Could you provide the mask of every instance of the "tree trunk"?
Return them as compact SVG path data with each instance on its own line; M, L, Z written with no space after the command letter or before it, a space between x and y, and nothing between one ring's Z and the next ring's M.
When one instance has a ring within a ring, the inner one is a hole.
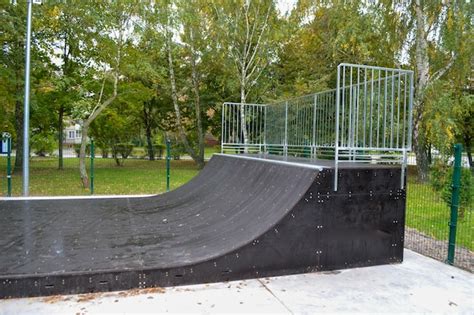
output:
M24 123L23 114L23 105L21 101L17 100L15 106L15 119L16 139L16 143L15 145L16 149L16 153L14 169L15 172L21 172L23 164L23 121Z
M64 126L63 122L64 110L64 105L61 105L59 109L58 118L58 168L59 170L63 170L63 132Z
M249 143L248 139L248 135L246 125L246 114L245 110L246 96L245 81L242 81L241 86L241 98L240 119L240 123L241 127L242 135L239 135L239 139L241 136L243 141L244 147L244 153L248 152L247 144ZM245 72L243 72L242 75L242 80L245 80Z
M180 110L178 101L176 81L174 72L172 52L171 49L171 34L167 34L167 43L166 47L168 54L168 63L170 78L172 99L175 113L177 122L178 131L181 141L183 144L187 153L191 156L193 160L197 163L198 158L193 149L190 145L187 138L186 133L182 124Z
M86 164L85 160L86 156L86 150L88 134L89 127L89 123L86 120L83 125L82 129L81 144L79 156L80 160L80 166L79 164L80 171L80 175L82 183L84 188L88 188L89 186L89 180L86 168Z
M198 144L198 151L196 163L198 164L199 168L204 168L204 154L205 150L204 145L204 135L202 123L201 110L200 98L199 87L199 76L196 63L196 57L194 45L194 36L192 26L190 30L191 42L191 56L192 76L193 88L195 99L195 108L197 128Z
M465 136L464 139L465 146L465 150L467 154L469 166L472 169L470 170L474 170L472 155L471 148L472 148L471 144L471 140L472 140L469 136Z
M153 146L152 137L152 131L151 120L149 111L147 111L146 106L147 106L146 101L143 106L143 112L144 118L143 116L145 126L145 130L147 145L147 149L150 162L151 161L155 160L155 154Z
M416 22L416 65L417 83L414 102L414 118L413 137L414 149L416 156L418 175L418 181L425 182L428 178L428 174L429 168L425 137L423 133L424 97L426 88L430 79L430 66L429 61L427 35L425 29L425 18L420 0L416 0L415 6Z
M89 117L84 121L82 131L81 144L79 157L80 159L80 166L79 164L80 171L80 175L84 188L89 187L89 181L87 173L85 164L86 150L88 132L90 125L105 108L113 102L116 98L118 94L117 92L118 88L118 81L119 77L118 70L115 70L114 77L114 83L113 92L112 96L105 101L101 103L105 85L105 74L98 102L96 106L92 111ZM117 64L117 68L119 63L120 59L119 57Z

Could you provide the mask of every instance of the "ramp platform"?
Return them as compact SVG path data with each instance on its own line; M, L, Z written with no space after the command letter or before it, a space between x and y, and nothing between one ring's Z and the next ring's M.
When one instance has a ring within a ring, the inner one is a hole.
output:
M329 165L323 165L276 161L238 156L215 155L201 172L187 184L171 192L157 196L138 198L0 201L0 298L85 293L222 281L401 262L403 257L403 243L405 204L405 191L400 188L401 169L387 166L339 166L339 190L333 191L333 168Z

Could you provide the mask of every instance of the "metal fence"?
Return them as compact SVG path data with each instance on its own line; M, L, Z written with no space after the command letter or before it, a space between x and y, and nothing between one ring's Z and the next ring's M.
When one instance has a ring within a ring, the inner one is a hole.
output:
M400 164L404 173L407 161L407 153L411 147L411 128L413 93L413 71L351 64L340 64L337 69L337 85L335 89L270 104L224 103L222 113L222 153L254 153L304 157L312 159L332 159L335 163L334 189L337 190L337 172L339 162L386 163ZM402 179L401 186L405 185Z
M30 151L30 196L62 196L96 194L104 195L129 194L149 194L163 192L179 186L187 180L197 171L197 167L188 162L191 158L185 154L181 146L175 141L166 140L164 145L158 144L154 145L153 163L151 163L148 148L130 143L125 148L121 143L112 148L99 146L91 139L86 146L85 166L88 177L88 187L83 187L79 171L79 146L64 145L61 160L57 149L45 150L34 148ZM22 178L21 166L15 170L16 152L14 144L12 149L11 138L2 136L0 140L0 197L22 197ZM183 169L176 170L177 177L171 177L171 171L174 167Z
M405 247L425 255L474 272L474 177L471 169L461 162L466 158L459 154L458 158L460 178L460 182L455 182L454 169L454 157L434 156L429 181L420 183L414 173L408 177L405 240ZM459 198L453 201L453 188L459 188Z

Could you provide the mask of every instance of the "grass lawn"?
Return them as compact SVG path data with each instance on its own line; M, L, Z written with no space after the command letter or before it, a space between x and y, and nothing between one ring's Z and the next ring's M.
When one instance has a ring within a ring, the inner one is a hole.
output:
M166 192L166 168L164 160L153 161L133 159L127 159L121 167L116 166L113 159L99 159L95 160L95 194L99 195L110 194L153 194ZM79 158L64 158L64 171L57 170L57 158L33 158L30 163L30 195L35 196L82 195L88 195L90 190L82 188L78 170ZM170 182L171 189L181 186L195 176L199 171L192 161L184 160L172 160ZM7 190L5 177L6 171L6 158L0 158L1 189L2 195L6 195ZM22 180L21 173L16 173L12 179L14 196L21 196L22 187Z
M215 153L220 153L221 151L220 146L215 146L211 147L205 147L205 158L208 159Z
M406 225L416 229L424 234L437 239L447 241L449 232L450 207L441 199L438 193L428 184L421 184L410 180L408 184L407 198ZM473 206L469 209L464 209L464 216L458 219L456 239L455 243L474 251L474 225Z

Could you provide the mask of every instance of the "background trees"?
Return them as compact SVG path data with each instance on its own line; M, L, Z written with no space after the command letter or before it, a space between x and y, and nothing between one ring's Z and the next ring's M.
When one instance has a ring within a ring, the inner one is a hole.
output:
M206 133L220 134L220 107L223 101L246 102L269 101L335 87L335 68L339 62L347 62L413 69L416 76L414 145L421 179L426 179L432 149L447 153L454 141L462 141L471 155L473 136L472 60L474 45L472 9L464 1L434 2L416 0L399 2L387 1L297 1L291 11L285 14L275 0L207 1L162 0L153 2L63 1L48 1L34 9L32 68L32 142L58 154L58 169L62 167L63 124L68 120L80 122L83 128L81 156L84 161L89 129L105 152L117 143L130 142L145 146L150 161L164 133L177 137L189 155L202 167L204 160L204 137ZM0 4L2 53L0 57L0 126L13 134L17 152L16 169L21 165L23 69L26 5L20 1L13 3L4 1ZM88 183L83 162L80 169L83 182Z

